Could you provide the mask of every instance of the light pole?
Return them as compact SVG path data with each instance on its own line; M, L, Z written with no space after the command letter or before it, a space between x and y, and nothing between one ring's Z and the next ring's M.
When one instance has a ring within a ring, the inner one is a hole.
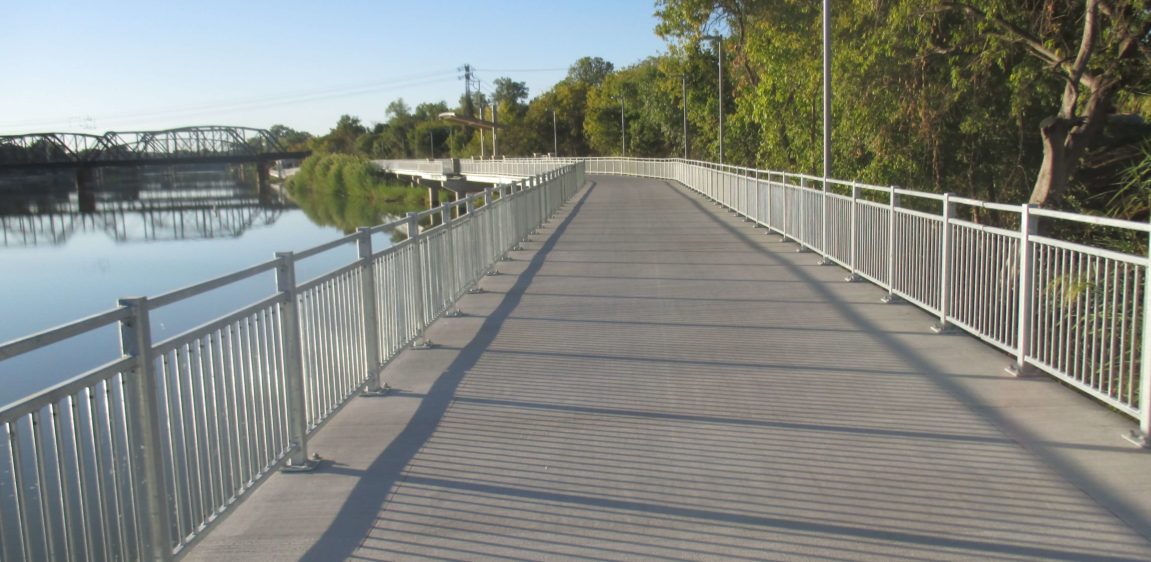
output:
M688 102L686 84L686 74L681 74L682 97L683 113L683 133L684 155L684 159L687 160L689 151L688 146L688 123L687 112Z
M823 51L823 169L824 186L826 190L826 181L832 174L831 136L832 130L831 104L832 100L831 67L832 52L831 47L831 0L823 0L822 17Z
M625 109L624 95L614 96L614 99L619 99L621 106L621 155L626 157L626 132Z
M554 107L550 109L552 114L553 120L553 155L558 157L558 137L557 128L556 111Z
M723 101L723 39L722 35L706 35L701 38L705 40L715 41L718 54L718 81L719 103L719 163L724 164L724 124Z

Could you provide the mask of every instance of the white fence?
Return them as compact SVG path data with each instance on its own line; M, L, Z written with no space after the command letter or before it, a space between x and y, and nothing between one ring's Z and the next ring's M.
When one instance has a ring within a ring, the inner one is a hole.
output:
M1040 369L1139 421L1142 437L1151 431L1151 381L1148 358L1149 255L1133 255L1040 235L1039 221L1063 221L1133 232L1144 238L1151 230L1147 224L1045 210L1026 205L1003 205L958 197L814 177L676 159L586 158L587 173L651 177L678 181L744 217L774 231L888 291L891 298L909 301L939 317L936 328L958 327L1015 356L1015 369ZM972 208L998 213L1008 228L990 226L970 220Z
M499 259L549 217L583 185L583 164L554 164L525 179L499 186L394 223L360 230L355 234L303 252L277 254L276 259L209 281L152 298L124 299L115 310L0 345L0 362L112 326L120 329L120 359L4 407L0 412L0 560L115 560L168 559L181 550L273 469L309 466L307 437L360 389L377 390L379 370L443 313ZM152 311L274 272L276 285L272 295L168 340L153 342L150 321ZM297 262L351 245L357 246L359 258L305 283L296 280ZM372 248L372 234L405 227L409 238L379 252ZM438 215L439 225L420 232L420 220Z

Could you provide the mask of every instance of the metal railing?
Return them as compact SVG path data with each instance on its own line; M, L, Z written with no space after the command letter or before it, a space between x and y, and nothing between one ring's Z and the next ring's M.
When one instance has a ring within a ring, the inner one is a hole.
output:
M583 184L583 164L554 163L548 170L385 225L360 229L357 233L302 252L277 254L275 259L219 278L151 298L124 299L116 309L54 329L0 345L0 366L4 361L104 329L119 328L120 349L116 360L2 408L0 417L0 560L109 560L166 559L183 550L249 490L277 467L309 467L308 436L360 390L379 391L378 371L453 305L490 267L565 203ZM271 295L174 337L154 342L150 320L154 311L261 276L275 276L275 290ZM357 248L358 258L306 282L295 279L298 262L349 245ZM372 248L372 235L405 228L408 238L380 251ZM438 215L438 225L421 231L420 221Z
M1014 356L1013 370L1040 369L1140 422L1140 432L1133 439L1145 446L1151 427L1151 363L1146 356L1151 335L1149 256L1119 252L1040 234L1039 221L1058 221L1126 231L1142 237L1151 232L1148 224L1041 209L1027 205L1004 205L960 197L802 175L675 159L588 158L586 173L649 177L674 180L795 243L848 270L850 279L863 278L889 291L887 300L907 300L937 316L936 330L957 327ZM998 227L970 221L973 209L999 215Z

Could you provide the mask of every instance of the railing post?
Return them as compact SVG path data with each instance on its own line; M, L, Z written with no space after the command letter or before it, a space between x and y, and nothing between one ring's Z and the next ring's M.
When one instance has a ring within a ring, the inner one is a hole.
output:
M943 333L949 331L948 319L950 315L951 271L951 227L950 222L953 215L953 205L951 200L952 193L944 193L942 201L942 222L940 256L940 288L939 321L931 329L937 333Z
M822 256L818 263L821 265L829 265L833 263L830 257L830 253L828 247L828 195L829 191L828 186L828 177L822 177L821 204L821 252Z
M762 224L764 225L766 234L770 234L772 226L771 205L772 188L770 180L771 176L769 171L764 185L761 186L762 202L761 201L762 213ZM761 180L761 170L756 169L756 177L757 185Z
M362 318L366 348L366 374L367 384L360 396L379 396L386 393L379 380L380 361L379 340L379 319L377 311L377 299L371 235L373 229L366 227L357 228L357 240L358 256L361 262L361 292L363 301Z
M419 212L410 212L406 214L407 220L406 228L408 239L410 240L415 264L413 268L413 298L415 302L415 312L417 321L414 329L418 332L423 331L427 316L427 308L424 287L424 263L421 245L421 235L419 223ZM414 347L419 348L429 348L431 343L425 340Z
M897 303L901 300L895 293L895 257L896 210L901 202L895 186L890 186L889 191L889 204L888 209L889 213L887 247L887 275L888 293L882 300L886 303Z
M441 301L437 306L448 306L460 296L460 274L457 262L454 239L456 235L454 221L452 214L454 208L458 210L458 206L453 202L442 207L441 216L444 240L444 255L437 260L439 269L437 273L443 281L447 281L447 292L439 297L447 301ZM448 311L448 316L459 316L459 310Z
M1148 258L1145 264L1144 274L1142 322L1142 340L1140 348L1140 383L1139 416L1140 428L1137 434L1133 432L1131 439L1135 444L1145 448L1151 447L1151 355L1151 297L1151 234L1149 234Z
M1037 231L1037 219L1032 213L1033 205L1023 204L1021 208L1018 275L1019 280L1018 291L1018 308L1016 350L1016 359L1014 364L1008 367L1008 372L1016 376L1023 376L1028 374L1026 359L1030 350L1029 342L1033 325L1032 319L1033 301L1034 272L1032 267L1033 257L1031 238Z
M132 470L138 505L136 514L141 550L140 555L142 560L171 560L173 548L170 519L172 511L171 499L167 492L163 462L160 429L166 425L162 417L154 368L148 299L142 298L120 299L119 305L129 309L132 315L120 323L121 353L135 359L132 369L124 378L125 414Z
M295 261L293 252L277 252L275 255L278 261L276 272L277 289L281 295L281 331L283 339L284 371L286 382L288 425L290 448L288 463L283 470L287 472L301 472L314 470L318 465L318 459L308 458L307 439L307 418L301 335L297 298L298 294L295 276Z
M851 206L850 229L849 238L850 242L849 275L845 280L849 282L859 281L857 260L858 248L858 220L859 198L860 189L857 182L853 179L851 187Z

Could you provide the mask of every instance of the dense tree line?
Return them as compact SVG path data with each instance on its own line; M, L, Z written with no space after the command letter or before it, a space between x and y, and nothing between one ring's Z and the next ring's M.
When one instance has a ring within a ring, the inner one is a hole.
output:
M1013 203L1025 202L1148 220L1151 129L1146 122L1151 84L1151 3L1146 0L834 0L833 176ZM591 56L575 62L564 80L532 99L524 84L505 77L494 80L491 94L474 93L470 106L484 119L499 118L500 155L530 155L557 151L561 155L683 156L718 160L718 104L725 109L725 156L728 163L816 174L822 170L821 58L820 3L807 0L657 0L657 33L668 41L667 52L621 69ZM320 152L347 152L378 158L470 157L482 154L478 133L437 119L448 104L420 104L413 111L400 99L386 107L386 120L369 127L346 115L327 136L297 140ZM724 52L724 99L718 99L717 69L720 44ZM454 112L467 112L469 100L461 99ZM484 154L491 155L491 138L485 138ZM723 42L705 39L722 34Z

